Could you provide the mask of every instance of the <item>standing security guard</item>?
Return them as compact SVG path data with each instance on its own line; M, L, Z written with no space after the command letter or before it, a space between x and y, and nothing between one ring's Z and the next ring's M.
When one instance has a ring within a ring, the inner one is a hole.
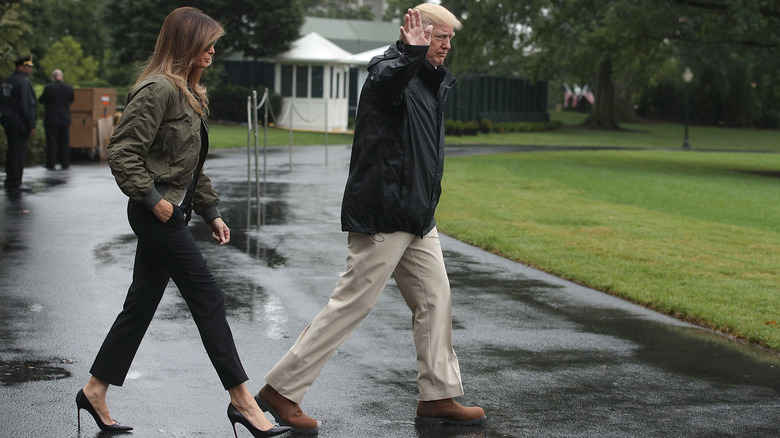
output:
M29 139L35 134L36 120L36 109L37 103L34 88L28 79L34 65L31 56L25 56L15 59L16 71L2 83L3 91L2 105L0 109L2 113L2 125L5 130L8 146L6 154L6 170L5 189L10 190L31 190L28 186L22 184L22 175L25 164Z

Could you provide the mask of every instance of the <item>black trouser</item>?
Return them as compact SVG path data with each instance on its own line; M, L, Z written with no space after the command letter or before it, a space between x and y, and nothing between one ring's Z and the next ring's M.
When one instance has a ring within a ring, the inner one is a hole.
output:
M6 173L5 188L16 188L22 185L22 176L25 164L29 139L29 132L20 132L8 126L5 130L7 139L6 164L5 162Z
M45 124L46 138L46 167L50 169L54 168L57 162L61 163L62 168L68 168L70 165L70 156L69 125L63 125Z
M231 331L227 322L224 298L186 224L182 210L175 207L173 215L167 223L162 223L143 205L131 200L128 206L128 216L130 224L138 239L133 278L123 309L112 326L90 370L91 374L101 380L117 386L122 385L141 341L151 321L170 278L174 281L188 305L199 331L208 355L219 376L224 388L228 389L248 380L237 353Z

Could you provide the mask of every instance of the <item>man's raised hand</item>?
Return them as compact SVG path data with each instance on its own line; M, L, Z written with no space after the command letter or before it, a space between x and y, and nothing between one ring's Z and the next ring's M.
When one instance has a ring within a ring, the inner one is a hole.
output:
M417 10L408 9L408 11L404 18L404 25L400 27L401 34L405 43L411 45L427 46L430 45L430 37L432 32L433 26L429 25L423 30L420 12Z

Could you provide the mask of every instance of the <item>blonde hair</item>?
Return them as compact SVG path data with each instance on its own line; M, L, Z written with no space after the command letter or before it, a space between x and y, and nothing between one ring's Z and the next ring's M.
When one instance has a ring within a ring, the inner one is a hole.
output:
M199 83L203 69L194 65L196 60L225 33L223 27L216 21L198 9L190 7L182 7L174 10L166 18L159 33L154 52L137 81L136 85L151 75L163 75L172 81L181 91L192 108L201 115L208 114L208 101L205 88Z
M456 31L462 29L462 24L455 15L443 6L431 3L422 3L413 9L420 11L423 29L429 25L444 25L452 27Z
M462 27L462 23L457 18L457 17L444 7L433 3L423 3L413 8L419 11L421 16L422 27L425 28L429 25L444 25L452 27L454 31L460 30ZM399 37L399 41L403 41L403 36L402 33Z

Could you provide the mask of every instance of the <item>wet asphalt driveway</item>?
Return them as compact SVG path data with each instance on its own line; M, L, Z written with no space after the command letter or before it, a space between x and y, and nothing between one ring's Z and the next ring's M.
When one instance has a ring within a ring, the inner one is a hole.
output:
M410 314L392 281L370 316L338 350L302 404L305 411L324 422L320 437L428 437L780 437L780 357L503 259L443 236L442 243L452 282L455 349L459 356L466 394L459 402L484 406L489 422L479 429L415 428L416 371ZM125 217L126 198L117 188L105 164L75 164L69 172L27 168L24 181L35 189L18 197L0 193L0 437L102 437L91 418L82 418L82 432L77 431L74 395L87 379L91 362L121 306L131 279L135 240ZM232 244L221 247L209 241L207 227L199 218L190 225L226 295L229 319L253 392L263 384L264 373L277 361L328 299L344 267L347 235L339 230L340 199L348 165L349 148L334 146L324 147L294 148L291 172L288 149L272 150L268 156L266 182L261 184L260 230L253 198L247 201L247 152L223 151L211 155L205 166L222 198L222 212L232 231ZM225 412L228 399L204 351L184 301L171 284L122 388L111 388L108 401L115 419L135 427L134 437L233 437ZM239 426L239 437L251 436Z

